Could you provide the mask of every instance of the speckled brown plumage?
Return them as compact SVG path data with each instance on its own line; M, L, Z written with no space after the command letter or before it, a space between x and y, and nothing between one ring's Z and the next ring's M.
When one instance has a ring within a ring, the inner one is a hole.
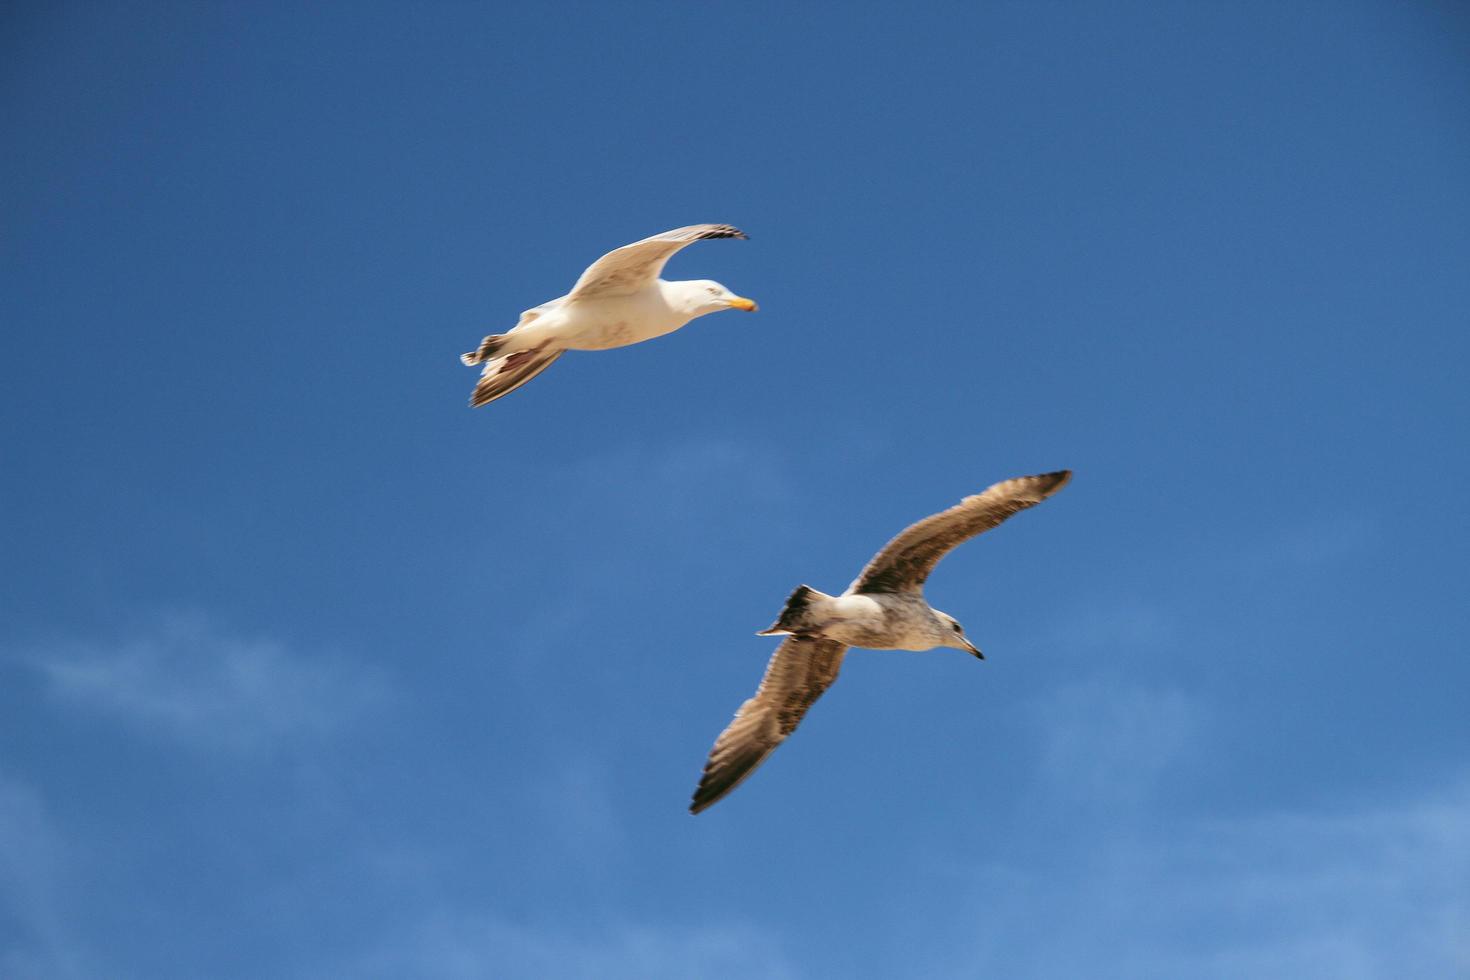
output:
M1051 496L1068 483L1071 473L1066 470L1002 481L948 509L917 522L893 538L868 564L843 596L831 596L804 585L793 592L777 622L764 633L790 633L770 661L756 695L745 702L714 744L690 808L697 814L725 796L754 771L797 726L809 708L835 680L847 647L855 645L877 649L925 650L940 646L957 647L984 659L955 619L930 607L922 594L922 586L938 561L954 547Z
M847 646L830 640L790 637L779 646L769 662L756 694L743 704L732 721L715 742L689 809L696 814L728 794L794 731L810 707L836 679Z
M1072 473L1065 471L1016 478L996 484L981 493L967 497L955 506L913 524L891 540L867 565L848 591L860 593L919 591L937 563L957 545L1002 523L1011 516L1044 500L1065 486Z

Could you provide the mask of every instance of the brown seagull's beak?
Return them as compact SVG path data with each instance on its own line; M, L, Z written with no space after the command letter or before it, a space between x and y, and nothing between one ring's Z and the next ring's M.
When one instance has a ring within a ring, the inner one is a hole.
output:
M978 659L984 660L985 658L981 650L965 637L961 636L961 640L965 649Z

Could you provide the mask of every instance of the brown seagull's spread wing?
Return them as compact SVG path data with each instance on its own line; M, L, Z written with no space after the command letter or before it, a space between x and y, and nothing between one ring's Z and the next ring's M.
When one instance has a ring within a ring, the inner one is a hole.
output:
M720 224L702 224L671 230L616 249L601 257L584 272L568 295L568 300L582 300L590 297L623 295L639 291L657 280L669 258L685 246L699 240L718 238L747 238L745 234L732 226Z
M742 705L732 721L715 742L689 810L697 814L728 794L766 759L784 739L794 731L809 708L836 679L847 646L831 640L790 637L781 644L771 658L756 694Z
M1000 524L1015 513L1039 503L1066 485L1072 473L1064 470L1040 475L1015 478L998 483L978 494L966 498L957 505L913 524L891 540L868 564L848 591L857 593L919 591L936 564L951 550L964 541Z

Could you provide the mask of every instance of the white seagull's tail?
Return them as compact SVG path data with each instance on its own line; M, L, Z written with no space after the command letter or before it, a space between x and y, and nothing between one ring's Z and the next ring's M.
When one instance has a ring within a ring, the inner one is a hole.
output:
M563 349L549 349L545 347L517 351L501 356L494 355L504 341L503 335L491 335L484 340L476 352L463 354L461 358L466 365L485 364L484 368L469 403L471 407L480 407L512 391L538 375L563 353Z
M491 358L504 343L507 336L499 333L485 336L475 351L467 352L461 355L460 360L467 366L475 366Z
M813 602L833 597L805 585L799 585L788 599L784 608L773 625L761 631L756 635L799 634L809 632L818 624L810 621L808 615Z

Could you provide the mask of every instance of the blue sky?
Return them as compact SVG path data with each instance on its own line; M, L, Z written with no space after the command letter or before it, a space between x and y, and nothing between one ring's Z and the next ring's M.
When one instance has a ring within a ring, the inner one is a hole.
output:
M7 372L0 394L0 975L23 978L594 977L1442 977L1470 969L1470 664L1465 657L1470 324L1470 18L1448 3L749 5L24 4L7 7L0 51L0 302ZM710 742L756 683L773 643L757 636L796 583L840 590L889 534L997 479L1065 466L1077 473L1067 491L946 559L928 588L988 655L856 653L798 733L739 791L697 819L684 812ZM475 413L458 353L568 286L602 251L664 229L704 220L738 224L752 240L699 243L674 259L669 276L718 279L763 310L710 316L657 343L565 358L520 392Z

